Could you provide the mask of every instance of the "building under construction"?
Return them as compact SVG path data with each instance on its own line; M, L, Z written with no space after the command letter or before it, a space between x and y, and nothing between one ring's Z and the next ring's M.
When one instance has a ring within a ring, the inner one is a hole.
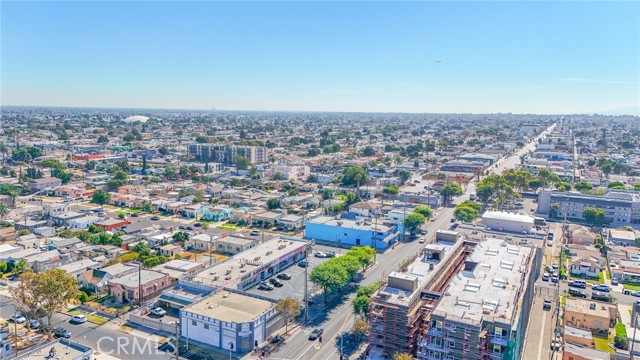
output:
M406 352L416 355L418 351L418 341L422 333L428 326L429 313L437 303L438 299L446 288L450 280L464 267L467 256L473 249L474 243L462 241L457 233L451 233L456 236L446 236L446 240L438 238L435 243L426 245L413 262L400 271L390 273L384 281L382 288L372 297L369 316L370 325L368 359L380 359L386 356L391 356L397 352Z
M467 359L473 360L502 359L519 359L533 299L534 284L540 261L539 249L508 244L502 240L488 238L478 244L464 264L464 268L453 277L447 290L430 314L430 318L423 328L416 355L421 360Z

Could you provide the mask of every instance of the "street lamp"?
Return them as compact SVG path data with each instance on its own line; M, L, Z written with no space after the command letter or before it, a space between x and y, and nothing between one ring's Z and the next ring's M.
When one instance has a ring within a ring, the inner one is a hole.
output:
M232 360L232 352L234 348L234 346L233 342L229 342L229 360Z

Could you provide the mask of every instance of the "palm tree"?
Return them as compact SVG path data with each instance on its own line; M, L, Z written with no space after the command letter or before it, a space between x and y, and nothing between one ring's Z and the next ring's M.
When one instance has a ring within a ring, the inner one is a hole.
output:
M5 203L4 202L0 202L0 218L5 216L8 212L8 209Z
M2 153L2 165L6 164L5 163L5 159L7 152L8 154L8 149L7 145L2 142L0 142L0 153Z

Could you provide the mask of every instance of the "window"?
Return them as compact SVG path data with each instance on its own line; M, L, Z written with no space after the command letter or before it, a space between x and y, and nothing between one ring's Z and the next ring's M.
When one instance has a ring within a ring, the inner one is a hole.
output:
M192 326L197 326L197 322L194 320L192 320Z
M442 321L434 321L433 324L434 322L433 326L437 331L442 332L442 325L443 325Z
M468 344L464 344L463 346L463 350L465 351L469 351L469 346Z
M209 325L208 324L204 324L204 329L208 330L209 329Z
M448 347L451 348L455 348L455 341L451 340L449 340Z
M494 344L493 347L493 352L496 353L502 354L502 346Z
M496 326L494 330L494 335L499 336L505 336L506 329L501 328Z

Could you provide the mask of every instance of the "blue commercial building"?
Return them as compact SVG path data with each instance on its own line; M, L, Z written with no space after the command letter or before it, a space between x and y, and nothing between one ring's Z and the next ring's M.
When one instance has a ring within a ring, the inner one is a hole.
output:
M379 251L383 251L397 241L399 233L396 226L387 226L382 224L382 220L379 219L377 224L371 219L356 220L348 219L336 219L335 217L321 216L308 221L305 225L305 238L333 243L339 246L368 246L376 248Z

